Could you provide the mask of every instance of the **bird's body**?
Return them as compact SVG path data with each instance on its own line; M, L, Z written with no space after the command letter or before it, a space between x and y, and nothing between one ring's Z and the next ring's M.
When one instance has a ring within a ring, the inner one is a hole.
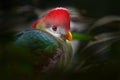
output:
M52 35L45 31L41 31L33 29L29 29L31 30L26 30L19 33L18 36L17 40L15 41L15 45L20 47L24 47L25 48L30 49L30 50L34 55L38 55L40 59L41 60L39 64L36 65L41 65L41 67L38 67L41 69L38 71L42 72L40 71L45 71L49 72L50 69L50 71L55 69L52 68L63 70L64 70L68 67L71 62L72 56L72 50L71 43L67 43L67 42L59 38L56 38Z

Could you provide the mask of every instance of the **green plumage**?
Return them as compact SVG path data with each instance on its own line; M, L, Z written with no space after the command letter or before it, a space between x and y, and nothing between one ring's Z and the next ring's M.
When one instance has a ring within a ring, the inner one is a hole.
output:
M15 42L15 45L18 46L18 45L22 47L32 48L30 49L34 50L39 50L41 54L42 53L54 53L59 45L58 46L58 42L56 40L46 33L41 31L35 30L27 30L25 31L24 31L18 34L19 36Z
M45 69L45 71L48 71L54 68L58 70L59 71L64 71L68 67L71 62L72 56L73 56L72 54L72 50L71 43L68 42L60 38L56 37L45 31L41 29L42 30L29 29L31 30L27 30L20 32L17 36L17 38L14 44L16 47L20 47L29 49L33 54L38 54L39 58L39 64L36 64L40 66L38 67L42 67L39 71L41 72L41 70ZM43 67L47 67L48 68L45 68Z

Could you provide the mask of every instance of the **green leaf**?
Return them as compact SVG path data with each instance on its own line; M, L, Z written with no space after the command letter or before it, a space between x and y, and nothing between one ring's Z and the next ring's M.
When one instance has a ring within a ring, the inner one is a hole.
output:
M87 41L91 40L95 40L96 39L92 36L84 34L72 34L73 38L73 40L87 40Z

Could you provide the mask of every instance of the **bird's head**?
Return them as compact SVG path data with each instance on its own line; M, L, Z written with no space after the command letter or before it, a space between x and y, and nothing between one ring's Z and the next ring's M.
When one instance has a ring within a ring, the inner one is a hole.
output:
M62 38L62 39L71 41L72 39L72 35L70 31L70 15L67 9L66 8L58 7L60 8L56 8L51 10L47 13L46 14L44 17L37 21L33 24L32 28L39 29L43 29L55 36L58 37Z

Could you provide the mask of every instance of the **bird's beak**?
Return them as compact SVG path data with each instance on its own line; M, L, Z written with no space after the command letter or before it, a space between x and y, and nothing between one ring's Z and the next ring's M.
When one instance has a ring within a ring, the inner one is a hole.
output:
M67 32L69 33L65 34L65 38L70 41L72 41L72 36L71 32Z

